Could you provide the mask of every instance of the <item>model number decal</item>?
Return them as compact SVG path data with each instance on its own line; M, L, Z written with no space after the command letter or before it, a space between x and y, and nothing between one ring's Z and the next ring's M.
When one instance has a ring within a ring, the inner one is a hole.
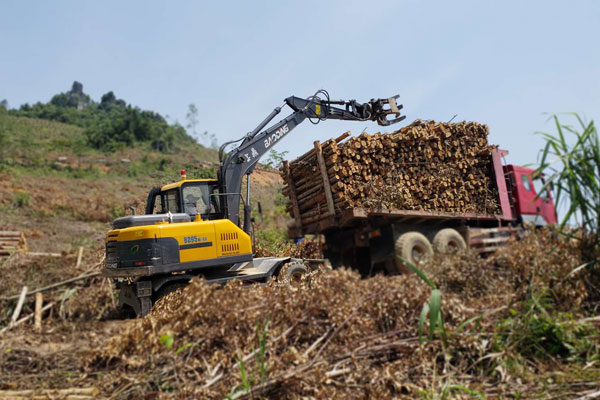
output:
M270 136L264 140L265 148L269 148L272 144L280 139L286 134L289 132L289 128L287 124L285 124L285 125L281 127L275 132Z
M184 243L190 243L205 242L207 241L207 237L188 236L186 237L184 237Z

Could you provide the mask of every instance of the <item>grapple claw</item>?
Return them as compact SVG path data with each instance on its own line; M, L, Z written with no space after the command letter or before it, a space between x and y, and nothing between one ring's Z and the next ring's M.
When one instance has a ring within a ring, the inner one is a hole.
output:
M371 102L374 113L373 118L381 126L386 126L402 121L407 117L400 115L400 111L403 107L403 105L398 105L396 99L398 99L400 95L396 95L387 99L372 100ZM397 118L389 119L387 118L388 115L393 115ZM387 108L383 107L386 104L390 106Z

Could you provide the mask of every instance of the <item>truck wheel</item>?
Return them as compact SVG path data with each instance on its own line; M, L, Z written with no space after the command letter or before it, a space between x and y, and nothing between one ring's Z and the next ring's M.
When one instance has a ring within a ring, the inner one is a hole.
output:
M430 242L422 233L412 231L403 234L395 241L395 251L397 272L400 273L407 272L406 265L402 259L406 259L415 266L429 257L434 253Z
M283 282L289 284L294 284L298 283L301 279L303 275L307 274L309 271L306 265L299 261L292 261L282 268L278 275L278 279Z
M467 247L466 243L462 236L454 229L450 228L446 228L439 231L435 236L433 240L433 247L436 252L443 253L454 253Z

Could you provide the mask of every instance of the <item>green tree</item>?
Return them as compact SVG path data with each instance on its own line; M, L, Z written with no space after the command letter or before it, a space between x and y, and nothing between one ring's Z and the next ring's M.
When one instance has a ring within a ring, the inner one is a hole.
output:
M285 157L288 153L288 151L283 151L279 152L273 149L271 149L268 158L265 160L263 164L269 167L275 168L279 168L285 160Z
M193 103L188 106L188 111L186 115L187 124L186 127L191 136L195 138L197 142L203 145L203 146L215 149L219 148L218 141L216 135L205 131L199 134L197 130L199 121L198 120L198 109Z
M188 111L186 115L187 124L186 127L190 132L191 130L191 135L196 138L197 138L198 115L198 110L194 103L192 103L188 105Z

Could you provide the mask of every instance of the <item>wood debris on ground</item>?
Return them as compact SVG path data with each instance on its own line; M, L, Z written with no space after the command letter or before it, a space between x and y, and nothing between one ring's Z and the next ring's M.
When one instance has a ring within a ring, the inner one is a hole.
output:
M6 258L18 251L27 251L27 244L25 236L22 232L18 231L12 231L0 230L0 258Z

